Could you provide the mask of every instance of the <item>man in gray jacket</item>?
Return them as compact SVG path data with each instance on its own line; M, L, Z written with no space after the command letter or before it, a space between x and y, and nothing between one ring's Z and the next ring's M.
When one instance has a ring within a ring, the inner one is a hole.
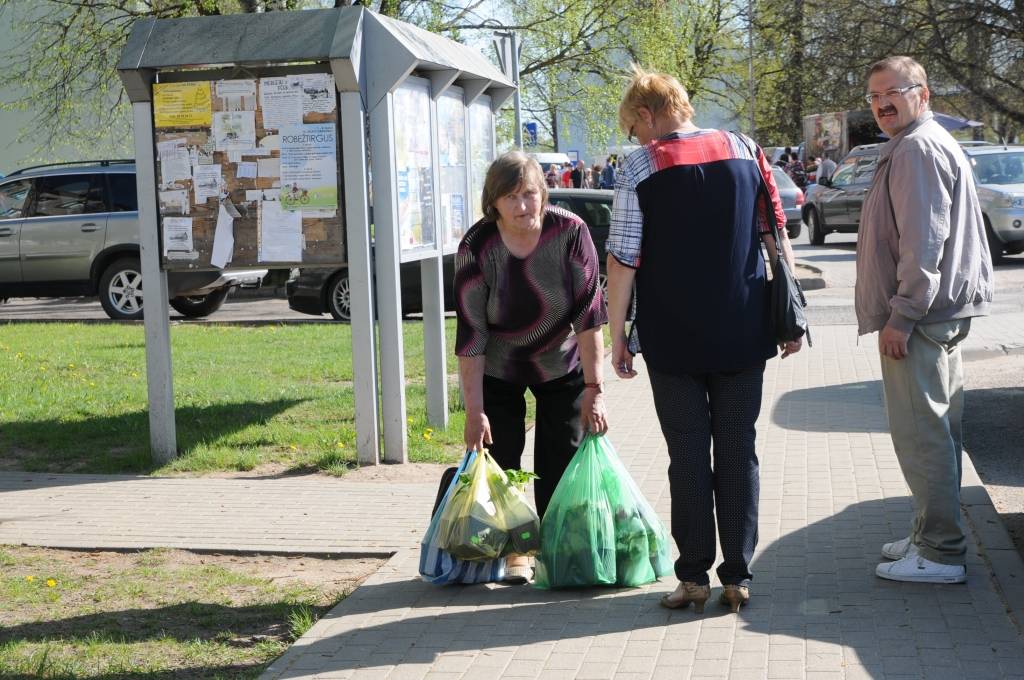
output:
M881 151L875 176L864 202L858 235L855 305L860 335L878 331L885 401L894 448L915 503L910 537L883 545L882 556L895 561L878 564L876 575L891 580L955 584L966 580L965 558L966 548L960 506L962 445L963 377L960 347L969 332L972 317L986 315L993 295L993 272L971 166L956 141L932 117L926 73L921 65L909 57L896 56L874 63L869 72L867 98L879 127L891 138Z

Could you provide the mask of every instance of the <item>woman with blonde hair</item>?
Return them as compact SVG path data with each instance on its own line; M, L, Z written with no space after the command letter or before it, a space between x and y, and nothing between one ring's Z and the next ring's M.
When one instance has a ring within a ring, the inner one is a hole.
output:
M642 348L660 424L668 446L672 530L680 555L674 567L681 584L660 602L668 608L687 607L691 602L700 613L710 595L708 572L716 559L716 523L724 560L716 572L724 587L719 600L735 611L749 600L750 565L757 540L759 478L754 425L760 409L765 361L777 355L769 317L765 264L760 249L761 242L775 255L769 212L784 226L785 216L768 162L756 144L740 134L696 127L686 91L673 76L646 71L635 65L619 109L620 129L642 145L624 159L617 171L612 221L608 241L608 297L613 367L620 378L633 378L634 355ZM625 333L625 320L634 281L637 307L629 338ZM785 231L781 230L783 255L792 268L793 256ZM783 358L800 350L800 341L781 344Z
M602 392L604 346L602 326L608 321L599 278L599 260L587 225L574 214L547 204L548 191L541 166L520 151L503 154L488 169L482 194L483 218L464 235L456 255L454 288L457 314L456 350L466 412L464 439L468 449L479 450L486 445L503 469L519 468L525 443L526 389L536 398L535 441L535 495L538 513L542 517L556 486L587 430L604 434L608 428ZM532 577L526 557L511 557L506 566L506 582L524 583Z

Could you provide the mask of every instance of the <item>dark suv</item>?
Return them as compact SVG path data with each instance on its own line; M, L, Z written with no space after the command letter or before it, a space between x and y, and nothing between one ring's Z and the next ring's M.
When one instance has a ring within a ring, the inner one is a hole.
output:
M21 297L98 296L105 312L112 319L141 319L143 306L135 168L133 161L95 161L83 163L42 166L15 171L0 181L0 298ZM168 286L171 306L185 317L205 316L219 309L233 286L259 286L267 270L225 271L219 272L168 272Z
M822 245L828 233L857 233L863 201L873 179L882 144L869 144L855 147L839 164L829 180L823 180L823 183L811 185L807 188L803 213L803 219L807 226L809 239L812 245Z

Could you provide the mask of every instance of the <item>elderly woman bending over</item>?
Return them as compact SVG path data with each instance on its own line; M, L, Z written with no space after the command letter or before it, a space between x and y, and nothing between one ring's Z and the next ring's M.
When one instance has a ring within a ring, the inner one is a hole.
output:
M459 245L455 268L457 327L456 347L466 410L465 445L474 451L486 446L502 468L518 468L525 445L526 389L536 398L535 460L537 512L542 516L557 484L587 429L604 433L608 426L602 396L603 325L608 321L599 280L599 260L587 226L572 213L547 205L547 189L542 168L522 152L510 152L498 158L487 171L482 197L485 217L470 228ZM525 584L532 576L526 557L511 557L507 564L506 581Z

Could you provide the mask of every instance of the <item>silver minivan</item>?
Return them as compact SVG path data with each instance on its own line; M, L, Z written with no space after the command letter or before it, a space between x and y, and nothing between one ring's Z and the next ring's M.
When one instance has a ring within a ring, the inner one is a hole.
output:
M0 180L0 298L23 297L98 296L105 312L113 319L142 319L143 307L135 169L133 161L94 161L82 163L48 165L16 171ZM168 279L171 307L186 317L204 317L220 308L233 286L259 286L267 270L207 272L169 272Z

